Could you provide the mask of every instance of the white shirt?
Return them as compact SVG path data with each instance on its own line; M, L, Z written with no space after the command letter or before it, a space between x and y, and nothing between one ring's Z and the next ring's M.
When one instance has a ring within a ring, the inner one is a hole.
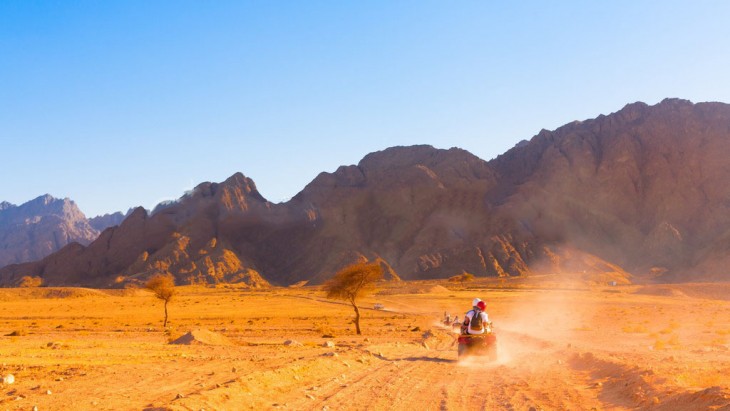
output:
M480 316L482 321L482 328L479 330L474 330L469 326L467 326L467 330L468 334L483 334L485 331L483 324L484 323L489 321L488 316L486 312L480 312ZM474 310L471 310L466 313L466 317L468 320L469 325L472 319L474 315Z

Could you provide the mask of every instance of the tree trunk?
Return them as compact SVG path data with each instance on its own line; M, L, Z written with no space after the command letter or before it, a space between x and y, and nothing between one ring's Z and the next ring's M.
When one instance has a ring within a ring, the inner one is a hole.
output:
M165 314L164 320L163 327L166 327L167 322L168 318L168 313L167 306L168 302L169 301L165 300L164 308Z
M355 312L356 315L355 320L356 331L357 335L361 335L360 322L360 313L358 308L356 304L353 303L352 306L353 305Z

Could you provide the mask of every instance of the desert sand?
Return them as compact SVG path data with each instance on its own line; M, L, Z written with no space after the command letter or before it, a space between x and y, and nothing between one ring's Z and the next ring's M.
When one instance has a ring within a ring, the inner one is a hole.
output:
M67 288L0 289L0 375L14 377L14 383L0 383L0 410L223 410L260 409L319 410L635 410L730 410L730 284L705 284L599 287L531 282L452 284L443 281L393 284L361 300L363 336L354 335L353 309L346 303L326 299L318 287L276 288L261 292L233 287L180 287L170 304L168 329L162 329L163 304L144 290L98 290ZM491 363L476 357L458 361L453 331L439 322L445 311L462 317L475 296L485 300L498 337L500 359ZM384 310L372 309L375 303L383 304Z

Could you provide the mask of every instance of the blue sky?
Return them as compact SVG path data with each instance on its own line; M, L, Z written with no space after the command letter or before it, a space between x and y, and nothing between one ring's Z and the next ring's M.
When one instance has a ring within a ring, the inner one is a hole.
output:
M608 2L482 1L457 3L438 1L56 1L4 0L0 6L0 199L19 204L45 193L73 199L89 217L141 205L149 209L162 200L175 199L202 181L220 181L239 171L252 178L265 198L278 203L292 197L319 173L357 162L368 153L397 145L430 144L438 148L461 147L488 161L543 129L616 111L626 104L640 100L653 105L666 97L730 102L730 1L614 1Z

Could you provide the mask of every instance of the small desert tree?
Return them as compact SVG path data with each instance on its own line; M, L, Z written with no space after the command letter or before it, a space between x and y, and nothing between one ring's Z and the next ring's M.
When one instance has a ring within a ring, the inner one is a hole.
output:
M331 279L324 284L324 289L327 294L327 298L346 300L352 305L355 312L355 323L357 335L361 335L360 320L360 312L357 303L357 299L365 294L373 288L374 283L383 278L383 270L379 263L357 263L344 268Z
M145 285L146 288L152 291L155 295L155 297L164 301L164 311L165 315L164 320L163 327L166 327L168 316L168 311L167 306L169 301L171 300L175 293L175 287L174 278L170 275L157 274L149 279Z

